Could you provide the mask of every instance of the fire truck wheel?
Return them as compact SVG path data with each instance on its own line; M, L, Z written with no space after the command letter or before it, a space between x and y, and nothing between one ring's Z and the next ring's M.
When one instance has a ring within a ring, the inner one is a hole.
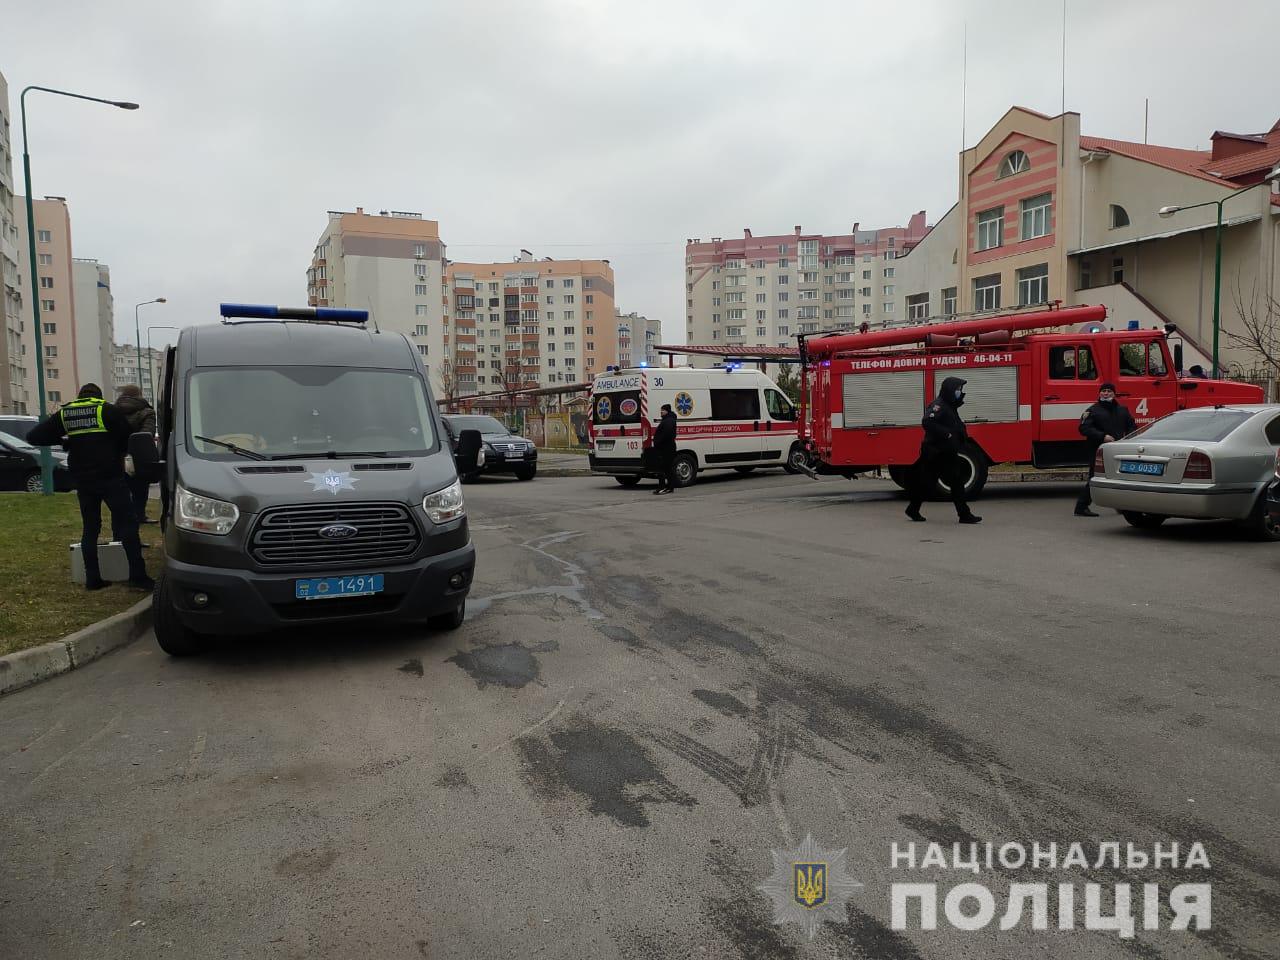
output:
M695 456L687 451L677 455L672 464L672 477L677 488L690 486L694 483L698 470Z
M808 465L809 459L807 453L799 441L793 443L789 451L787 459L784 465L784 470L790 474L798 474L802 472L804 467Z
M1154 529L1162 525L1168 516L1134 511L1122 511L1123 518L1132 526L1141 529Z
M980 497L988 478L988 464L986 456L976 444L969 442L959 454L965 479L966 500L974 500ZM950 499L949 489L940 479L938 484L939 498Z
M891 480L899 487L905 490L908 486L910 475L908 467L900 466L888 466L888 473Z
M640 475L631 474L633 475L614 475L615 481L624 487L633 487L639 484L641 479Z

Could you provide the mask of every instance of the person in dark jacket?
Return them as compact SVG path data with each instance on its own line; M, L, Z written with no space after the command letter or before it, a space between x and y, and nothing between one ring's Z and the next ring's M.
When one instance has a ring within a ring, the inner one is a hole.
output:
M673 493L675 489L673 481L673 466L677 451L677 417L668 403L661 406L661 418L655 431L653 445L653 454L659 478L659 484L654 494Z
M960 456L967 439L966 427L957 409L963 404L965 380L957 377L946 377L943 382L937 398L926 407L922 421L924 432L920 455L911 469L910 502L905 512L912 521L921 522L926 519L920 512L921 505L935 490L940 479L949 486L953 503L960 523L969 524L979 523L982 519L972 513L965 498L965 462Z
M1136 431L1136 424L1128 408L1118 402L1114 384L1107 382L1100 385L1098 402L1091 405L1081 418L1079 431L1089 443L1088 458L1090 472L1075 506L1075 516L1096 517L1097 513L1091 510L1091 498L1090 481L1094 474L1094 463L1097 450L1104 443L1120 439Z
M156 411L143 396L140 387L135 384L125 384L120 390L115 406L126 418L129 424L131 433L145 432L154 436L157 432L157 424ZM155 523L146 517L146 509L151 484L135 475L126 477L134 510L135 520L140 524Z
M68 467L74 479L82 517L82 554L88 590L98 590L108 586L101 576L97 548L102 523L101 506L105 502L111 514L112 536L123 545L129 565L129 586L150 590L155 584L147 574L123 464L131 431L127 419L115 406L104 401L101 388L89 382L81 387L77 398L40 422L27 435L28 442L37 446L65 445L69 452Z

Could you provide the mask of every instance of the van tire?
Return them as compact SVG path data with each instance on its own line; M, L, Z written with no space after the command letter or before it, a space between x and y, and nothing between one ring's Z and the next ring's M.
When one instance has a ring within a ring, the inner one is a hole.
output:
M153 629L159 646L168 655L174 657L183 657L195 655L203 651L207 641L205 636L192 631L183 624L176 611L167 577L161 572L154 588L152 601Z
M691 486L695 482L698 471L696 456L688 452L681 452L672 460L671 477L674 483L674 487L679 488Z
M968 441L958 454L967 466L967 480L965 486L965 499L971 501L980 498L988 478L989 465L987 457L980 447L972 441ZM950 500L950 488L939 479L937 498L943 500Z
M900 488L904 490L908 488L910 480L910 467L900 465L892 466L888 466L888 473L890 480Z
M452 631L461 627L465 619L465 599L454 610L447 613L430 618L428 624L430 628L441 631Z
M614 475L615 481L620 485L627 488L635 487L641 482L641 475L628 474L630 475Z
M809 464L809 455L800 441L795 441L790 448L783 469L789 474L799 474L803 472L803 468Z
M1137 511L1121 511L1123 517L1129 525L1139 529L1155 529L1162 525L1168 517L1164 515L1148 513Z

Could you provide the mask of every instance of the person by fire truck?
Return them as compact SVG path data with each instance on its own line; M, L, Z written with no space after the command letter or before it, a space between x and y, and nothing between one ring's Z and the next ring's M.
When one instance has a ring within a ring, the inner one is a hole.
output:
M1098 517L1097 513L1091 510L1091 498L1090 483L1094 473L1094 455L1102 444L1121 439L1136 430L1136 423L1128 408L1118 402L1115 385L1109 382L1100 384L1098 401L1090 406L1082 416L1079 431L1089 442L1090 470L1075 507L1075 516Z
M929 497L940 480L948 485L960 524L976 524L982 520L969 509L964 490L963 467L960 454L968 438L965 425L958 408L963 405L965 380L951 375L943 380L938 397L926 407L922 421L924 433L919 457L912 468L911 499L905 512L912 521L922 522L926 519L920 512L923 501Z

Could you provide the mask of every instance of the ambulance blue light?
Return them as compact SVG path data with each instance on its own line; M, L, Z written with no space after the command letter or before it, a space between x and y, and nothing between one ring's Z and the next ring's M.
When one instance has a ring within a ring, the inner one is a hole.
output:
M346 323L364 323L368 321L368 311L342 308L316 307L285 307L270 305L224 303L220 305L220 315L225 318L289 320L290 319L317 320Z
M640 368L645 368L648 366L647 361L640 361L638 365L639 365Z

